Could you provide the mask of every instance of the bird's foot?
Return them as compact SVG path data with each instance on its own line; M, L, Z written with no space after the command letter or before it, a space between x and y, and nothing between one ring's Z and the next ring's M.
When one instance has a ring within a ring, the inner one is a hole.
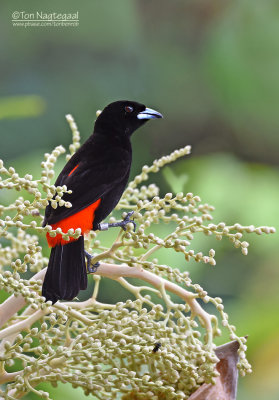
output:
M126 226L128 223L132 223L134 227L134 232L136 231L136 227L137 227L136 223L134 222L135 221L129 218L134 214L134 211L130 211L125 218L121 221L117 223L119 227L120 226L125 232L127 230Z
M137 227L136 223L131 219L130 218L134 213L134 211L130 211L127 215L122 221L114 223L102 223L98 225L98 229L101 230L107 230L111 227L120 227L125 231L127 230L126 226L128 223L132 223L134 227L134 232L136 231L136 227Z
M91 259L94 258L94 255L92 255L85 250L84 250L86 261L87 259L87 265L86 263L87 268L87 272L88 274L95 273L100 265L100 262L94 263L96 264L91 265Z

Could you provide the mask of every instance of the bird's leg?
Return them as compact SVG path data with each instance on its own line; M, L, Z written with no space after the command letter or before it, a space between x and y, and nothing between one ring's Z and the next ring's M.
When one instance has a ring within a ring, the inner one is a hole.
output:
M130 211L127 215L122 221L114 223L102 223L98 224L98 229L102 231L104 230L108 230L111 227L121 227L125 232L126 230L126 226L128 223L132 223L134 227L134 233L136 230L136 223L131 219L130 218L134 213L134 211Z
M134 213L134 211L130 211L132 212L127 213L127 215L122 221L114 223L104 223L98 224L98 230L107 230L111 227L121 227L125 232L126 230L126 226L128 223L132 223L134 227L134 232L136 229L136 223L131 219L130 218ZM87 260L87 269L88 273L95 273L100 265L100 262L94 263L96 264L91 265L91 259L95 257L92 255L85 250L84 251L85 257Z
M95 273L100 265L100 262L98 262L94 264L91 267L91 259L94 258L94 255L92 255L85 250L84 249L85 257L87 260L87 269L88 273Z

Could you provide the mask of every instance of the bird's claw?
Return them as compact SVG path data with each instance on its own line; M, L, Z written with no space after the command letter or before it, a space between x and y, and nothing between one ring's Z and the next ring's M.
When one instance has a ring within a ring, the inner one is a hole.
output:
M86 251L84 251L86 260L87 260L87 265L86 263L87 268L87 272L88 274L95 273L100 265L100 262L94 263L96 264L91 265L91 259L94 258L94 255L92 255Z
M129 213L128 211L126 218L125 216L124 220L119 223L119 224L125 232L127 230L126 226L128 223L132 223L134 227L134 231L135 233L136 229L137 226L134 220L130 219L130 218L134 213L134 211L130 211Z
M122 221L113 223L102 223L97 225L99 230L102 231L107 230L112 227L120 227L125 231L127 230L126 226L128 223L132 223L134 227L134 233L136 230L136 223L131 219L130 218L134 213L134 211L129 211L126 216Z

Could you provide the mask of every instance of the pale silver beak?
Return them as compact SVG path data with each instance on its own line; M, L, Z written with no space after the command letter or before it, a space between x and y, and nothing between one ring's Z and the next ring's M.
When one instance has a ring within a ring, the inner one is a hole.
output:
M160 113L150 108L146 108L144 111L140 112L137 116L138 119L148 119L163 118L163 115Z

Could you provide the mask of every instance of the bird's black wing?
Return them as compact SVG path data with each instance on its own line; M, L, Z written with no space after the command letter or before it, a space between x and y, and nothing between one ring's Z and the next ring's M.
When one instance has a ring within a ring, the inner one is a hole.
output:
M105 154L96 154L88 160L82 160L79 155L69 161L61 172L56 182L56 186L66 185L68 190L72 190L72 194L65 193L62 198L72 204L71 209L64 206L58 207L56 209L52 208L50 204L47 206L43 226L47 224L53 224L78 212L87 207L101 198L107 193L110 192L119 185L123 185L123 191L127 181L130 168L130 154L122 149L118 155L112 157L109 151ZM71 170L75 168L77 164L79 166L70 174Z

